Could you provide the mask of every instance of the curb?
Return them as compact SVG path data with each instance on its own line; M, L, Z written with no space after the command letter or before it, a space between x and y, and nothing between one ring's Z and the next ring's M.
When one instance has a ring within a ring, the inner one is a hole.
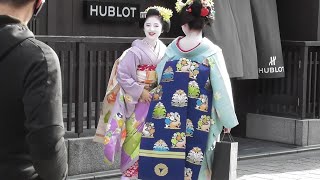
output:
M85 174L76 175L72 176L70 176L66 179L71 180L101 180L105 179L112 180L120 179L121 175L122 175L119 169L115 170L112 170L101 172Z
M248 155L238 156L238 161L252 159L261 158L265 157L276 156L290 154L305 152L310 151L320 150L320 145L311 145L313 146L299 147L294 149L288 150L284 150L276 151L265 153L259 153L251 155Z

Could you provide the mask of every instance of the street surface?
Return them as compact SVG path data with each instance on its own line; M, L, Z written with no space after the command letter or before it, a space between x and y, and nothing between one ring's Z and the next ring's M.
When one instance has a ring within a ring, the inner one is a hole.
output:
M315 150L317 151L312 151L297 153L282 155L278 156L266 157L254 159L242 160L238 161L237 176L237 180L320 180L320 150Z

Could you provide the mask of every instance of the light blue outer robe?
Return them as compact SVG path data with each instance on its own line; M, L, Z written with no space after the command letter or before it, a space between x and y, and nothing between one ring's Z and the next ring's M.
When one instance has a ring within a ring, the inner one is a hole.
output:
M177 46L178 37L168 46L165 55L157 67L158 82L160 82L160 78L162 77L162 73L164 66L167 61L174 60L178 60L181 58L186 58L201 63L206 59L210 66L210 79L212 87L213 93L212 111L211 115L213 122L210 128L207 144L207 150L206 150L203 163L202 162L200 173L198 179L201 180L209 180L211 179L214 150L215 144L219 137L222 131L223 127L232 128L238 125L238 121L235 112L234 108L232 92L230 80L226 67L222 51L219 47L206 38L203 38L199 46L194 49L190 51L186 52L181 51Z

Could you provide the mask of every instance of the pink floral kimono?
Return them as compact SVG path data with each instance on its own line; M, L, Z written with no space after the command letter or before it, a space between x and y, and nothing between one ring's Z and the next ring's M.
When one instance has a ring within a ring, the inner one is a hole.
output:
M113 68L113 75L109 81L107 92L104 101L103 109L101 114L97 131L94 141L104 143L104 147L105 161L113 163L116 152L121 152L121 163L120 168L124 175L130 177L136 176L137 170L136 163L138 159L139 150L142 130L143 130L145 118L148 112L149 107L149 103L138 102L143 89L151 90L155 86L157 79L155 70L156 66L160 61L164 54L166 47L160 40L158 40L154 52L151 47L142 40L135 40L132 45L116 63L120 63Z

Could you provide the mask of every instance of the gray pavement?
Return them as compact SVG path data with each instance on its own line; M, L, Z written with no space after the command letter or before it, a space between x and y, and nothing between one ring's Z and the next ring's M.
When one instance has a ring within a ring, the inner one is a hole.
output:
M310 151L281 155L268 157L264 157L252 159L238 160L237 176L237 180L320 180L320 149L315 151ZM110 178L107 180L118 180L121 178Z
M320 150L316 150L312 151L309 151L282 155L269 157L265 157L252 159L242 160L238 161L237 176L237 180L320 180Z
M258 157L270 155L274 153L274 154L278 154L282 152L296 151L301 148L301 147L293 145L280 143L255 139L248 138L234 137L234 140L239 143L238 148L238 153L239 159L243 159L253 157Z
M234 139L239 143L237 176L237 180L320 180L320 146L315 146L301 147L292 145L273 142L253 139L235 137ZM119 180L120 170L113 170L115 171L104 172L78 176L70 177L69 180L92 180L90 179Z

